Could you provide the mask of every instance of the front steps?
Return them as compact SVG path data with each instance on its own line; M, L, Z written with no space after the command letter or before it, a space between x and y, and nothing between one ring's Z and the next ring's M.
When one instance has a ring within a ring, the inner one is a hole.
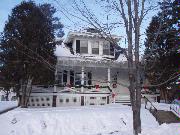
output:
M158 109L156 113L153 113L154 118L155 117L159 124L168 123L180 123L180 118L179 118L174 114L170 111L159 110Z
M115 103L119 103L125 105L129 105L130 107L131 103L130 100L130 96L128 95L124 95L120 96L116 96L115 99Z

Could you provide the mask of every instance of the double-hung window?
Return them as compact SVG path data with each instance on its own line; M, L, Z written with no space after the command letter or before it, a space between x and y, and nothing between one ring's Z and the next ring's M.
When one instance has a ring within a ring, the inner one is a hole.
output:
M80 73L76 73L75 76L75 85L81 85L81 80L82 74ZM86 73L84 73L84 85L86 85L87 79Z
M86 54L88 53L88 41L86 40L80 40L80 53L83 54L83 53Z
M105 41L103 45L103 54L106 55L110 55L110 43L107 41Z
M99 41L92 41L92 54L99 54Z

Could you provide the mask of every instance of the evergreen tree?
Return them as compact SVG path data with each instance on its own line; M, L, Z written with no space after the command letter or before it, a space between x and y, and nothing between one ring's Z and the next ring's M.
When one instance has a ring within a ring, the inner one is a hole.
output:
M23 2L19 5L12 9L12 12L7 21L1 38L0 55L1 65L1 74L3 75L7 74L12 77L7 78L7 76L3 76L1 81L9 80L9 83L20 88L19 84L24 84L21 86L27 86L29 81L34 84L53 84L54 80L54 72L56 60L54 53L55 45L55 41L56 35L62 37L64 33L62 32L63 25L60 23L59 18L53 16L56 11L50 4L45 4L37 6L32 0L28 2Z
M166 101L168 99L167 88L169 85L170 87L172 83L174 83L177 78L171 79L173 80L168 81L167 80L172 77L178 75L179 73L178 69L180 65L179 64L180 55L178 51L180 42L180 24L179 26L180 17L179 12L180 14L180 3L178 3L178 0L173 1L175 2L171 2L159 3L162 5L161 9L162 10L158 15L153 17L151 22L147 30L146 29L147 37L145 43L145 74L151 84L159 84L166 81L167 83L163 84L158 87L161 91L161 94L162 92ZM164 3L165 6L163 6ZM157 32L160 31L159 33Z

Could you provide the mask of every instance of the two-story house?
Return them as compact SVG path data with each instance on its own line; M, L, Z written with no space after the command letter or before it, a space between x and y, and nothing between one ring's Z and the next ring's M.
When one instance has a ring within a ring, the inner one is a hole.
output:
M128 86L128 82L127 63L126 58L121 55L116 59L115 56L115 45L106 39L106 37L101 35L97 33L89 32L69 32L66 39L65 38L64 44L57 46L56 54L57 56L57 62L55 75L56 77L56 83L53 89L49 90L45 93L46 92L42 92L37 93L37 91L32 92L29 101L29 106L35 107L58 106L73 106L96 105L103 105L115 102L130 103ZM121 38L115 35L111 35L114 42L118 42Z

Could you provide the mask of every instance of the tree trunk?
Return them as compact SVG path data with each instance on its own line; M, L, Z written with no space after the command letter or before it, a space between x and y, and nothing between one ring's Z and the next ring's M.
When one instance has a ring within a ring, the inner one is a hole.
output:
M25 82L24 80L24 83L21 84L21 88L22 92L21 101L20 100L21 104L22 109L23 108L27 108L28 102L32 87L32 84L33 78L29 77L28 78Z

